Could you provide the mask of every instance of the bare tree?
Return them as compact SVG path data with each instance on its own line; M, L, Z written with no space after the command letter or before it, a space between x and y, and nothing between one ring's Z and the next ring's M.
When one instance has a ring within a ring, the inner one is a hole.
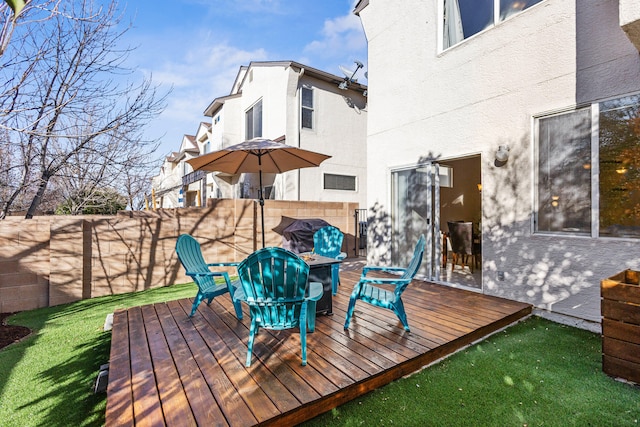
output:
M9 0L5 0L5 2L0 2L0 56L2 56L10 42L15 29L21 26L29 26L46 21L58 13L58 5L63 0L24 0L22 5L19 1Z
M148 156L141 156L137 158L132 158L130 167L123 168L123 173L120 175L121 183L118 188L121 188L127 198L128 207L132 210L142 210L145 205L145 198L148 190L151 186L152 179L157 173L158 166L156 161L149 161Z
M84 150L74 153L71 159L63 166L55 180L64 195L64 200L74 202L68 207L72 214L80 214L90 205L95 205L97 199L102 195L109 194L104 188L110 188L115 190L127 200L126 205L133 210L141 209L144 202L144 191L148 189L151 178L157 169L157 161L150 156L147 144L122 144L123 139L116 134L101 138L102 146L91 143L86 146Z
M30 193L31 202L25 216L31 219L42 202L50 182L57 179L61 188L89 190L87 194L101 187L112 187L122 173L132 174L138 166L131 159L150 158L157 147L156 141L146 141L141 136L145 125L163 111L166 95L159 95L149 78L133 84L126 78L133 73L123 65L132 49L119 47L128 28L122 29L117 3L113 2L102 8L91 0L60 3L58 12L43 23L14 36L8 61L0 73L6 82L0 95L0 150L12 151L14 162L2 168L0 175L13 175L12 191L2 199L0 217L4 217L16 199L26 192Z
M19 14L23 11L25 5L18 5L9 0L4 0L6 1L0 4L0 17L1 21L0 30L0 57L3 54L12 36L14 30L18 23Z
M31 146L25 142L26 135L18 135L10 133L6 128L1 130L0 137L0 218L4 218L8 207L12 205L19 211L25 211L29 203L26 199L27 189L32 184L30 171L31 163ZM19 26L27 26L38 25L54 16L57 12L57 8L60 0L47 0L36 2L26 0L23 5L19 2L7 1L0 4L0 58L5 53L14 32ZM5 73L6 79L1 87L0 100L0 118L4 119L13 108L16 90L28 75L33 67L20 67L22 72L11 76ZM0 62L0 68L4 70L14 69L22 59L16 55L2 58Z

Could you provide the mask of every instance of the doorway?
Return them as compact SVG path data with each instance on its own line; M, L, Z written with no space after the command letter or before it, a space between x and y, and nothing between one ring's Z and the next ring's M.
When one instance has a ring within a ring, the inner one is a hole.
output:
M391 234L391 260L394 265L402 266L408 264L413 255L414 247L420 236L425 235L425 249L419 274L428 280L440 281L440 266L441 248L439 212L440 186L448 183L448 167L441 167L437 162L429 162L405 168L393 170L391 174L392 187Z
M392 240L391 255L393 265L406 265L413 254L413 247L420 234L425 234L426 246L422 265L419 274L426 279L451 285L482 290L481 229L481 157L477 156L430 162L391 171L392 191ZM458 222L471 223L472 232L473 254L464 257L454 254L448 222Z
M481 160L480 155L441 161L441 165L451 168L452 176L451 186L441 188L440 195L440 219L443 241L442 269L441 280L448 284L482 290L482 203ZM456 256L452 250L455 245L460 246L460 242L452 242L453 232L466 236L466 230L461 232L462 227L455 223L470 223L471 233L471 246L464 245L472 251L470 255L460 255ZM454 230L450 230L449 223L454 228Z

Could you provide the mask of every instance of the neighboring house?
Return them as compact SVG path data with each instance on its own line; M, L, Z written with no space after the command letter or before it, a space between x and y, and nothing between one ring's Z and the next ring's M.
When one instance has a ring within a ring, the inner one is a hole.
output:
M390 2L381 0L360 0L354 11L361 18L368 40L368 73L367 204L370 211L368 262L395 263L403 260L419 232L435 237L421 273L445 284L474 288L484 293L532 303L536 307L583 321L600 322L600 280L626 269L640 270L640 0L554 0L504 1L451 0ZM481 248L481 266L474 274L458 265L441 268L439 227L444 232L448 231L447 221L473 221ZM440 188L434 185L436 174L425 173L439 167Z
M184 185L184 178L188 173L186 160L195 157L199 154L199 148L196 142L196 137L192 135L184 135L179 152L174 152L165 158L159 174L152 179L152 196L153 208L176 208L197 205L197 197L199 193L198 180L193 184Z
M166 156L160 170L159 174L152 178L151 208L178 208L179 193L182 188L182 176L184 172L183 162L179 161L183 157L177 152L172 152L170 155Z
M194 171L186 161L187 160L212 151L216 149L212 141L211 123L201 122L195 136L191 137L185 136L182 146L187 154L182 160L184 171L182 182L185 202L183 207L198 206L204 206L203 200L209 197L221 197L220 189L214 184L206 187L204 180L207 172L201 171Z
M210 152L257 137L267 138L332 156L316 168L308 168L277 174L263 174L265 198L284 200L358 202L364 208L366 197L366 137L367 109L366 87L353 81L345 90L337 87L346 80L338 76L291 61L252 62L241 67L229 95L217 98L205 109L204 116L211 117ZM232 176L215 172L206 176L207 197L242 198L258 198L258 174L241 174Z

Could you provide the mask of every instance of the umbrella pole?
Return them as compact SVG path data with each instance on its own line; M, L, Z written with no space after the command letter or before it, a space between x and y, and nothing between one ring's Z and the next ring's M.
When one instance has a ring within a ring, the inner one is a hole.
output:
M261 160L261 156L258 156L258 162L260 167L259 174L259 200L261 212L261 222L262 228L261 226L262 236L262 246L264 249L265 245L265 241L264 220L264 201L263 194L262 179Z

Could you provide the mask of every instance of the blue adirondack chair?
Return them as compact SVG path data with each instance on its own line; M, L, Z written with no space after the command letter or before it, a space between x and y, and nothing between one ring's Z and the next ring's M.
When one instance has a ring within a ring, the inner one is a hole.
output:
M260 327L277 330L281 330L299 327L302 355L302 366L306 365L307 361L306 339L307 325L311 333L315 327L315 319L316 303L322 296L323 288L321 283L308 282L309 266L297 255L283 248L269 247L254 252L238 265L240 283L244 292L243 300L249 307L251 315L251 322L246 363L247 367L251 365L252 353L255 337Z
M344 235L338 228L331 226L326 226L317 230L313 235L314 247L313 252L319 255L340 260L346 258L346 253L341 251ZM338 286L340 282L339 275L339 264L332 264L332 291L333 295L337 294Z
M215 297L226 293L230 293L236 314L238 320L243 317L241 304L239 298L242 292L237 292L239 286L239 280L232 281L227 271L211 271L210 267L236 267L238 263L230 262L206 263L203 257L199 242L189 234L183 234L178 237L176 245L176 250L178 257L186 272L186 274L192 278L198 287L198 292L194 300L189 318L194 315L198 306L203 299L207 299L208 306ZM224 284L215 282L215 277L220 277L224 278Z
M392 310L397 316L402 323L406 331L410 331L403 303L401 296L418 271L421 264L425 246L425 237L421 235L415 247L412 259L406 268L400 267L387 267L365 266L359 281L354 287L350 299L345 322L344 329L348 329L354 310L356 301L361 300L372 305ZM370 271L376 271L396 273L402 273L398 278L386 278L366 277ZM394 290L386 290L373 285L391 285L395 287Z

